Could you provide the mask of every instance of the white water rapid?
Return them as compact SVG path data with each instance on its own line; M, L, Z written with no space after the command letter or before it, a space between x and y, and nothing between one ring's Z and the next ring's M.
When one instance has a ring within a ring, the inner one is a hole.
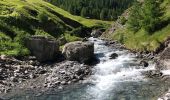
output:
M146 68L144 68L141 66L139 66L138 62L135 57L136 57L136 55L125 50L120 51L119 49L114 48L109 48L103 44L105 44L105 42L99 39L91 38L89 40L94 43L95 49L95 53L100 60L100 63L95 66L95 72L93 76L91 77L93 82L95 83L95 85L91 87L87 88L87 92L91 93L95 97L94 100L104 100L108 98L107 95L116 85L117 83L126 82L131 82L129 81L136 82L145 81L144 77L141 73L141 72L149 70L154 70L154 64ZM117 53L119 55L118 58L114 59L110 59L110 55L113 53Z

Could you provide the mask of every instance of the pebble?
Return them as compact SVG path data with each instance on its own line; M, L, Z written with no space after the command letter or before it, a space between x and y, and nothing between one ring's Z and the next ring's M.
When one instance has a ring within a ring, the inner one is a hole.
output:
M79 62L69 61L65 61L67 62L63 62L60 64L57 65L59 66L54 66L54 68L53 68L51 73L49 73L49 75L46 79L46 83L54 83L55 84L50 84L52 85L56 85L55 83L58 82L59 81L61 82L60 85L65 85L73 83L71 82L75 82L85 79L83 78L87 76L85 75L89 75L87 74L91 72L90 71L89 68L91 67L81 64L77 63Z
M63 85L67 85L72 83L74 82L78 82L80 78L81 79L84 79L89 72L90 74L90 67L79 63L74 61L66 61L58 63L51 65L44 64L40 64L33 60L23 60L25 61L18 60L14 58L8 58L1 56L0 57L3 58L2 64L0 61L0 65L4 65L2 66L4 67L0 68L0 73L4 80L2 87L0 83L0 92L7 92L7 90L5 89L11 88L29 79L33 79L39 76L41 75L39 74L44 74L45 78L46 81L43 83L42 87L50 88L52 87L56 87L56 85L59 89L63 89ZM39 87L31 86L27 88L37 88Z

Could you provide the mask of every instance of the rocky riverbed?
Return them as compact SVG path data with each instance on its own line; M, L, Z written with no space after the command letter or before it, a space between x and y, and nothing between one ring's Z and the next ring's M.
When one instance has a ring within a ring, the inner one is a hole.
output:
M55 87L59 87L57 88L61 89L66 85L78 82L81 80L83 80L91 74L91 67L87 65L81 64L75 61L63 61L58 63L56 62L40 63L34 58L36 57L30 57L26 59L19 60L15 58L2 55L0 58L0 91L1 93L5 93L9 92L14 88L16 89L17 87L22 89L25 88L25 89L32 88L37 89L35 88L40 88L44 90L48 88Z

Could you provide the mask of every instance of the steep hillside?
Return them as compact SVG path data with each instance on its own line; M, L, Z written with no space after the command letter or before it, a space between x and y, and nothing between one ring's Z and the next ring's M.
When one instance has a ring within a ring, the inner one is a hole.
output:
M61 35L71 39L72 40L78 39L79 36L83 36L88 32L84 32L94 27L102 27L102 26L106 27L110 22L103 21L97 20L91 20L87 19L77 16L72 15L69 13L53 5L41 0L0 0L0 54L19 55L25 55L29 53L27 49L24 46L24 41L25 37L36 34L39 35L46 35L57 39L57 38L61 36ZM73 34L76 33L78 34Z
M114 23L110 29L105 32L107 33L102 36L112 39L117 40L126 46L127 48L138 51L152 51L156 52L158 49L158 48L162 46L162 43L168 39L170 35L170 0L163 0L161 4L161 8L163 9L164 14L160 18L159 24L156 26L160 28L158 28L154 29L156 30L152 32L152 31L149 32L142 28L141 28L137 31L133 31L128 28L128 23L127 23L130 19L129 20L129 15L131 12L131 8L130 8ZM132 21L135 21L133 18ZM154 11L153 9L152 13ZM146 25L148 25L147 23Z

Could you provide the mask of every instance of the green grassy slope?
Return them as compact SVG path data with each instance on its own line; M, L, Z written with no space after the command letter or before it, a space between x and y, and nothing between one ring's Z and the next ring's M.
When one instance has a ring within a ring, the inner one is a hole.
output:
M91 20L87 19L77 16L72 15L69 13L53 5L42 0L0 0L0 54L18 55L22 55L28 54L28 51L23 45L25 37L36 34L39 35L45 35L57 38L64 35L64 34L69 33L73 33L75 29L80 29L85 27L90 28L100 26L106 26L111 23L109 22L97 20ZM74 36L73 36L66 34L66 38L70 37L72 42L74 39L79 39Z
M170 19L170 0L164 0L163 4L162 2L162 7L165 8L165 13L163 17L160 19L165 22L163 26L164 26L163 28L155 32L150 35L148 33L142 29L135 33L129 30L125 27L121 28L118 28L114 33L113 31L111 39L113 39L117 40L125 45L127 48L138 51L155 51L160 47L161 43L163 43L170 35L170 21L169 23Z

